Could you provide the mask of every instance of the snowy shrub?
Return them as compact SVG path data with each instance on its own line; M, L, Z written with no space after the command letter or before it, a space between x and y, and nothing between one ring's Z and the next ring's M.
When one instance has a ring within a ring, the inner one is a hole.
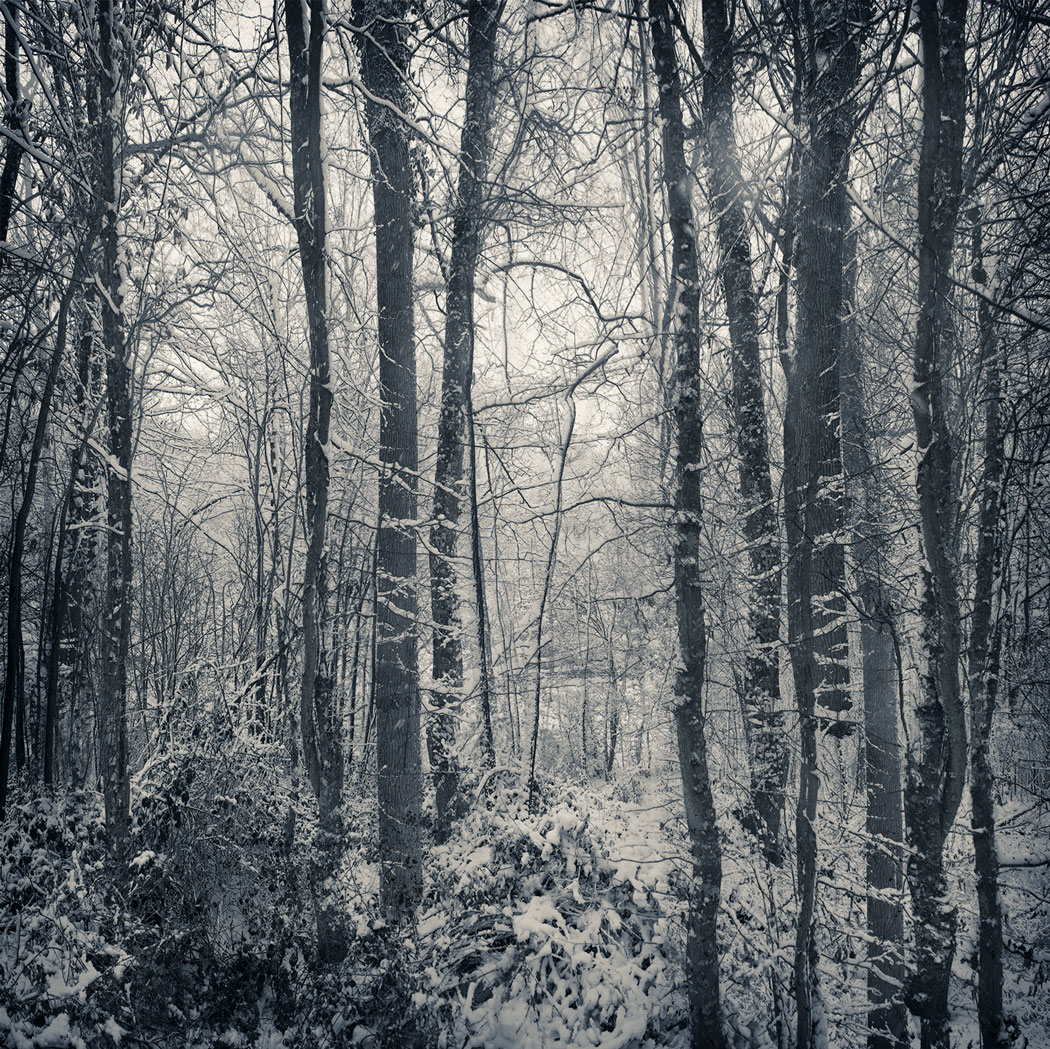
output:
M10 806L0 830L0 851L4 858L0 873L0 1030L4 1043L16 1046L82 1046L95 1043L80 1030L117 1031L110 1004L117 995L132 958L113 938L114 894L106 891L104 834L99 806L93 797L74 792L62 797L46 796L24 799Z
M530 815L522 796L507 792L487 808L478 808L462 821L449 845L435 852L432 862L432 908L421 915L418 927L420 956L430 983L419 995L445 1016L449 1044L512 1049L560 1045L626 1049L655 1045L657 1034L680 1020L680 1009L668 971L668 939L674 914L666 909L670 863L660 855L625 858L621 844L602 826L599 815L571 795L552 800L540 815Z
M72 1046L163 1044L187 1045L188 1032L211 1032L203 1043L213 1045L213 1032L233 1032L254 1044L261 1017L260 1001L272 1000L282 981L273 979L289 945L312 935L289 901L287 864L280 863L287 801L256 755L230 745L202 750L177 746L154 757L135 782L132 829L127 857L118 866L107 854L101 798L89 793L19 798L0 825L0 1001L0 1044Z

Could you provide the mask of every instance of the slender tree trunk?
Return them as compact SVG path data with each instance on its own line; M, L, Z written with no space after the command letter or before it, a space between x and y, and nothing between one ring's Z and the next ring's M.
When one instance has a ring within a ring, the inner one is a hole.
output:
M355 9L371 158L376 239L379 353L380 357L380 457L382 462L379 495L377 646L375 673L380 855L380 893L382 905L395 921L410 916L422 893L421 818L422 788L418 654L416 537L418 452L413 284L413 189L407 117L410 112L408 25L410 6L407 0L356 0Z
M309 411L305 444L305 481L307 548L303 589L304 648L300 719L305 767L319 807L321 880L337 868L342 836L341 806L344 772L342 729L334 687L334 656L330 646L329 591L327 556L327 512L330 474L329 445L332 399L326 285L326 204L322 154L321 83L325 23L323 0L285 0L290 66L290 124L295 222L307 308L310 351ZM322 903L318 912L319 951L323 960L336 961L343 951L334 914Z
M847 517L860 618L860 639L863 695L867 849L868 1049L900 1049L907 1044L907 1017L901 990L904 982L903 867L902 753L899 736L899 683L895 631L898 614L886 581L890 578L889 543L880 496L883 481L872 454L866 416L863 357L857 325L851 309L843 340L840 395ZM847 288L855 310L856 276L856 237L848 240L849 263Z
M467 434L470 464L470 519L472 570L475 594L477 636L480 673L480 702L482 718L482 757L486 768L495 768L496 760L492 713L492 662L490 632L478 500L478 483L475 427L472 399L468 391L467 416Z
M113 0L97 0L100 64L99 151L102 257L98 279L101 290L101 333L105 353L110 459L107 474L107 537L106 582L102 629L102 686L99 701L99 743L107 832L111 849L118 858L125 852L130 822L130 785L128 771L126 707L131 616L132 556L132 502L131 479L132 437L131 387L122 292L124 267L120 247L119 220L122 191L120 175L123 102L119 34Z
M70 280L59 306L54 347L40 399L22 498L14 523L8 573L6 640L6 660L2 714L0 718L0 815L5 811L10 769L11 746L15 714L19 704L19 696L24 693L22 582L26 534L37 482L51 406L67 339L68 317L73 297L84 277L84 271L97 234L97 221L92 219L76 258Z
M842 476L839 430L839 354L843 325L844 257L848 217L846 187L853 122L851 96L859 76L860 42L856 32L868 21L857 3L841 6L828 1L813 6L812 21L800 47L804 88L802 110L809 131L799 170L799 207L794 257L797 273L797 331L794 358L788 360L788 393L784 429L788 636L801 738L800 786L796 814L797 859L800 906L794 958L799 1049L811 1049L822 1030L823 1012L817 980L816 900L818 847L816 827L819 788L818 727L838 737L851 732L847 632L844 595Z
M0 5L0 16L4 20L5 38L4 70L6 91L10 100L5 107L4 124L16 137L24 136L23 115L23 102L20 90L19 63L18 21L20 5L5 2ZM0 242L7 240L14 207L19 171L24 150L20 143L7 137L2 171L0 175ZM0 255L0 270L4 266Z
M102 513L99 485L102 467L98 454L87 446L88 436L93 433L103 406L102 362L100 358L97 289L90 284L85 293L77 355L77 376L76 395L85 446L71 482L72 544L63 576L67 593L67 615L58 650L60 662L56 684L64 685L58 703L60 710L64 699L67 710L67 742L71 783L77 783L72 774L78 751L90 746L87 716L96 709L92 654L98 619L98 595L95 581Z
M1002 365L991 304L981 297L977 304L981 360L985 377L984 400L984 459L980 487L975 591L968 658L971 738L970 754L970 786L979 918L978 949L978 1010L982 1049L1002 1049L1008 1042L1003 1023L1003 919L999 891L999 866L994 805L995 779L990 758L991 730L998 692L1001 643L1001 632L994 597L1001 566L1004 448L1004 430L1001 418L1002 392ZM988 279L984 266L980 209L975 209L972 276L977 286L986 287Z
M455 809L459 775L455 753L455 719L462 702L463 660L455 559L462 500L464 436L474 358L474 296L475 274L483 229L483 201L492 105L492 82L500 0L471 0L467 10L468 60L465 119L461 139L458 192L454 208L451 259L448 275L442 392L434 491L434 522L430 537L431 608L434 625L432 714L427 723L427 741L436 794L435 838L440 842L447 839Z
M962 797L966 764L966 727L959 680L961 641L955 541L957 509L945 382L953 336L950 315L950 276L961 193L962 148L966 97L965 36L966 0L919 0L919 18L923 52L923 126L918 179L919 270L917 331L913 362L912 404L918 453L917 488L920 514L921 580L920 679L916 713L917 735L910 748L905 800L910 852L907 874L914 910L915 956L908 992L909 1009L920 1019L922 1049L948 1049L950 1038L948 995L958 916L948 901L943 849Z
M741 181L733 120L733 47L726 0L705 0L703 7L704 43L703 109L711 210L716 217L721 279L730 334L734 430L739 466L739 481L751 577L748 604L749 641L742 685L749 751L752 796L764 852L772 863L782 862L779 837L788 767L788 755L780 701L779 664L781 571L779 541L770 469L769 447L762 388L757 297L753 282L749 229L741 196Z
M85 419L85 426L81 441L71 459L71 471L62 502L55 546L54 579L48 622L48 649L43 754L43 782L48 787L55 782L55 751L60 713L60 686L64 663L70 670L70 678L75 671L75 658L80 645L80 633L84 620L79 614L83 580L77 577L84 561L79 556L86 521L91 520L79 505L78 490L84 462L89 453L87 446L94 428L95 418ZM65 546L69 534L68 521L71 506L74 511L74 520L82 525L74 535L70 561L74 566L72 579L66 572ZM67 625L75 600L77 609L76 630L67 634ZM42 658L44 641L41 637L40 653ZM82 584L74 591L73 583Z
M46 690L43 750L43 784L51 787L54 783L54 759L59 709L59 680L61 669L61 650L69 606L69 589L63 565L63 555L67 532L67 499L62 508L57 532L53 590L49 620L50 624Z
M548 550L547 562L537 615L536 666L533 717L531 736L528 788L528 804L531 811L534 803L536 790L536 770L541 712L541 699L543 676L543 652L547 642L544 637L545 617L552 590L561 533L565 473L576 420L576 410L573 394L582 380L582 376L576 380L567 397L569 417L565 437L561 447L556 482L556 493L554 513L554 525Z
M721 1049L725 1044L721 1013L717 919L721 887L721 852L708 766L702 699L707 649L704 600L699 567L701 514L700 467L702 448L702 421L700 406L699 270L690 190L691 176L685 157L680 78L668 0L651 0L649 8L653 61L658 87L668 218L672 239L673 318L676 371L675 419L677 430L675 506L674 577L680 667L675 682L675 718L685 807L692 859L687 945L691 1043L695 1049Z

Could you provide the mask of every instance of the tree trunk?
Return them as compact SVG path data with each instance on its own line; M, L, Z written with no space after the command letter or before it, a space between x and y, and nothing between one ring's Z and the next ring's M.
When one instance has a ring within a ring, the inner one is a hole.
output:
M543 676L543 655L546 642L544 635L545 617L552 591L561 532L565 475L577 415L574 398L575 390L593 367L575 380L567 395L568 423L560 451L559 464L555 482L556 488L553 526L537 616L535 659L536 663L533 720L531 735L528 787L528 806L532 811L536 793L536 771L541 713L541 700Z
M23 102L20 90L18 54L19 47L18 30L19 5L4 2L0 7L0 15L3 19L5 31L5 46L4 63L6 92L10 100L5 107L4 120L6 127L18 138L24 136L23 115ZM24 150L20 143L13 138L6 138L3 168L0 174L0 242L6 241L14 208L15 196L22 157ZM3 266L3 256L0 256L0 270Z
M788 623L788 640L801 733L800 787L796 813L797 860L800 907L794 958L799 1049L813 1047L823 1022L817 979L816 905L818 848L816 830L819 785L818 727L838 737L851 732L847 633L844 593L844 554L840 536L843 517L841 457L839 435L839 352L843 328L844 255L848 217L846 188L853 123L851 96L859 76L860 42L852 27L868 23L856 2L841 8L828 2L814 6L812 26L801 44L803 92L802 109L809 132L799 169L799 208L794 255L797 273L797 331L794 358L788 360L788 392L784 429Z
M748 600L748 641L742 685L750 763L751 790L758 831L767 859L776 864L782 860L779 836L788 766L788 757L780 701L779 664L781 570L778 527L775 516L762 385L757 298L753 282L749 229L741 196L741 181L733 120L733 49L726 0L708 0L703 5L704 43L703 110L711 211L716 217L721 280L730 335L733 416L743 514L751 578Z
M484 181L487 167L495 45L500 5L499 0L471 0L468 7L468 65L465 96L466 111L460 147L458 192L454 208L451 259L448 275L442 391L434 490L434 522L430 536L431 607L433 620L433 713L427 723L427 741L436 794L435 838L440 842L447 840L456 804L459 774L455 753L455 718L463 698L463 661L455 560L462 501L464 434L472 380L474 349L474 292L476 265L482 238Z
M863 356L852 308L842 344L840 401L842 425L842 455L846 486L846 506L860 623L860 638L863 694L867 849L868 1049L900 1049L907 1044L907 1016L900 990L904 982L903 947L903 865L902 757L898 725L900 696L895 629L898 613L886 582L890 578L889 543L880 496L883 481L872 453L866 418ZM855 310L856 276L856 237L849 237L848 289Z
M495 768L496 760L492 713L492 663L490 629L486 591L484 557L481 543L475 426L472 402L468 391L467 418L467 435L470 463L470 518L472 570L477 618L476 622L480 673L480 703L482 718L482 759L486 768Z
M920 678L916 714L918 734L910 749L905 799L910 847L908 879L913 902L915 937L915 966L908 987L908 1007L920 1019L922 1049L948 1049L950 1038L948 993L955 946L956 910L948 905L943 848L962 796L966 762L966 727L959 680L961 645L955 540L957 512L945 385L952 337L950 314L950 275L961 192L962 147L966 98L965 36L966 0L920 0L919 17L923 51L923 126L918 179L919 272L918 315L911 398L918 450L917 489L920 514L921 580Z
M64 667L69 668L69 679L75 675L77 654L81 647L84 619L81 606L84 590L84 565L92 563L81 554L81 545L90 527L91 513L83 504L81 488L84 465L91 453L88 448L96 419L95 413L90 419L83 413L84 429L79 445L71 458L70 476L62 502L55 546L53 591L47 625L49 643L48 648L43 753L43 781L46 787L55 783L55 752L60 714L61 691L60 686ZM74 532L71 555L67 561L73 565L72 577L68 574L65 547L69 533L68 520L71 507L78 529ZM69 630L70 611L76 611L74 629ZM40 653L41 659L43 654L43 638L41 638ZM87 334L89 344L94 340Z
M702 698L707 650L704 600L699 567L701 514L700 465L702 450L702 420L700 409L699 269L690 188L691 176L685 157L680 78L668 0L651 0L649 10L653 60L658 86L668 218L672 239L673 322L674 328L677 441L673 564L680 666L675 680L675 722L692 863L687 939L691 1044L697 1049L721 1049L725 1044L721 1014L717 920L721 887L721 851L708 767Z
M355 9L371 158L376 236L379 356L380 360L380 456L382 464L379 493L377 648L375 670L380 856L380 892L382 905L395 921L411 915L422 892L420 706L417 643L417 590L416 539L418 448L413 300L413 190L408 127L404 119L410 112L408 26L410 6L407 0L356 0Z
M79 461L71 495L73 540L66 575L68 611L59 652L61 662L58 676L65 681L65 698L67 709L67 741L70 771L77 765L77 752L91 747L87 718L97 707L92 654L99 614L96 569L102 525L102 501L99 494L102 460L96 451L87 446L88 435L93 433L103 406L104 396L99 340L98 290L89 285L86 290L77 355L77 402L80 413L85 447ZM70 782L76 785L77 779L71 775Z
M990 758L990 737L998 692L1001 639L1000 623L996 616L994 596L1001 566L1004 449L1004 431L1001 418L1002 390L1002 364L990 302L980 297L977 306L981 361L985 375L984 404L984 461L980 484L975 591L968 658L971 738L970 754L970 786L979 919L978 948L978 1011L982 1049L1002 1049L1008 1042L1003 1023L1003 920L999 892L999 867L994 806L995 780ZM982 227L979 209L975 209L972 276L976 285L985 287L988 279L983 260Z
M132 510L131 473L132 439L131 387L122 292L124 267L119 244L119 215L122 192L120 172L123 67L117 52L119 35L112 0L98 0L100 105L99 136L100 203L102 208L102 264L98 279L101 289L101 333L105 353L109 434L107 482L107 537L106 581L102 630L102 686L99 701L99 744L107 833L111 850L119 858L125 851L130 822L130 786L128 772L126 704L131 617L132 554Z
M59 306L54 347L40 399L22 497L14 523L8 573L6 640L6 658L2 714L0 718L0 816L5 812L10 768L11 744L16 710L19 706L19 696L24 694L22 582L26 533L34 496L52 402L67 338L69 312L74 294L79 290L98 229L97 220L93 218L78 251L70 279Z
M327 512L330 474L329 437L332 402L326 286L326 205L322 154L321 83L325 17L322 0L285 0L290 66L290 125L296 234L299 246L309 328L310 362L309 411L305 444L305 485L307 548L303 589L304 655L300 713L304 763L319 807L321 880L335 871L341 851L342 825L340 809L344 775L342 728L335 697L333 655L328 639L330 634L327 553ZM323 903L318 912L319 953L325 961L336 961L342 953L334 917Z

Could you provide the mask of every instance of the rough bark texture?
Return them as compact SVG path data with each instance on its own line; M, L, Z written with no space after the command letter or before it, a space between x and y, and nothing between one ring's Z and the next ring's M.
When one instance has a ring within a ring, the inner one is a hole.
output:
M23 501L14 523L9 564L4 696L0 726L0 816L5 811L8 786L11 743L16 708L24 704L24 673L22 653L22 562L26 528L40 453L35 441ZM4 122L14 133L21 133L21 99L18 66L17 9L4 3L2 12L5 22L5 88L12 101L5 107ZM6 138L3 169L0 178L0 241L6 241L14 202L14 196L23 150L18 143ZM45 425L53 386L52 381L41 402L38 426L42 442L41 422Z
M330 475L329 446L332 399L326 284L326 200L322 157L321 82L325 19L322 0L285 0L290 68L290 124L295 227L298 241L309 328L309 409L305 446L305 487L307 546L303 587L303 624L304 646L300 714L304 764L319 807L319 883L336 868L341 848L341 803L344 775L342 727L335 695L333 654L330 643L327 519ZM336 920L323 900L318 909L319 949L323 957L333 961L341 952Z
M680 666L675 680L675 722L692 861L692 880L687 931L687 950L691 1043L697 1049L721 1049L725 1042L721 1019L717 917L721 887L721 852L708 767L702 698L707 648L704 600L700 577L699 554L701 513L700 472L702 433L699 381L700 350L698 261L690 189L691 176L685 157L680 78L668 0L652 0L649 7L653 59L658 86L668 218L672 239L673 308L670 312L676 357L675 416L677 436L673 564Z
M18 29L19 7L5 2L0 8L5 28L5 87L10 100L5 107L4 124L16 136L24 136L23 117L23 101L21 97L18 56ZM3 167L0 173L0 241L7 241L21 162L24 151L20 143L10 138L5 138L6 144ZM0 255L0 270L4 264Z
M711 209L716 217L720 272L730 334L732 382L732 403L744 526L751 578L748 605L749 639L742 684L750 763L751 790L765 855L777 864L783 858L779 840L788 758L780 700L779 663L781 571L779 541L770 470L768 438L762 388L757 297L753 282L749 227L740 194L741 182L733 121L733 46L725 0L710 0L703 4L704 44L703 110Z
M1002 365L991 304L984 298L978 299L978 327L984 376L984 459L980 485L975 590L968 659L970 710L970 787L979 919L978 952L978 1011L982 1049L999 1049L1010 1042L1004 1029L1003 998L1003 919L999 891L999 864L996 837L994 774L990 759L990 739L998 691L1001 635L994 595L999 591L998 578L1001 568L1004 451L1004 431L1001 418L1002 392ZM986 286L980 215L976 212L972 276L976 285Z
M903 867L902 754L899 735L899 680L894 629L898 614L887 582L890 578L889 543L880 496L883 481L871 450L862 352L851 310L842 347L840 396L847 519L851 537L852 565L859 611L864 723L864 748L868 843L866 848L868 959L868 1049L898 1049L907 1044L907 1017L901 990L904 980L903 949ZM850 237L847 291L856 298L856 237Z
M442 388L434 493L434 522L430 536L431 607L433 620L433 713L427 723L427 741L436 794L435 836L440 842L448 838L458 787L458 767L455 755L455 717L463 696L463 662L455 559L461 512L465 429L472 379L474 349L474 285L483 224L482 210L492 104L492 87L499 0L472 0L468 8L468 65L465 95L466 107L459 161L459 182L453 214L451 257L448 275Z
M797 858L800 904L795 951L798 1049L811 1048L823 1021L817 981L816 902L817 879L818 727L838 736L851 732L848 657L844 594L842 475L839 430L839 353L843 332L845 250L848 215L846 187L853 122L852 96L859 75L860 42L856 32L867 23L859 4L838 5L828 1L813 6L812 19L802 41L802 109L808 130L799 171L799 207L794 258L797 272L797 327L795 351L788 368L788 392L784 429L788 636L801 738L800 788L796 812Z
M948 997L957 915L948 904L943 848L962 796L966 762L966 728L959 681L961 647L955 540L957 510L945 383L951 351L950 276L961 191L962 148L966 95L965 40L966 0L920 0L919 17L923 56L923 126L918 178L919 271L917 331L913 362L912 404L918 457L917 486L921 528L920 677L916 711L917 737L910 748L905 799L909 841L908 881L914 908L915 959L908 990L908 1007L920 1019L922 1049L947 1049L950 1039Z
M85 764L85 751L92 749L87 717L96 709L96 683L92 657L95 632L91 627L99 620L98 595L95 579L102 521L102 507L98 486L104 463L95 451L85 446L72 482L71 505L73 539L68 557L67 577L68 609L60 647L60 681L65 698L67 755L70 782L76 785ZM85 442L96 426L103 388L97 290L90 286L86 290L77 355L77 396Z
M412 108L408 88L407 0L359 0L355 8L370 148L376 235L378 326L380 365L380 457L383 464L379 491L377 646L375 667L377 764L380 852L380 890L382 906L395 920L409 916L420 898L422 889L420 816L422 788L417 633L417 593L416 538L418 449L413 291L413 190L408 127L402 117Z
M101 331L106 363L109 468L107 472L107 535L106 582L102 629L102 685L99 698L98 723L100 760L108 840L117 857L124 853L130 824L130 785L128 771L126 707L131 614L132 558L132 496L130 476L132 451L131 385L122 296L122 263L119 240L120 182L120 126L122 119L121 78L113 0L98 0L100 106L99 129L99 193L102 210L102 261L98 280L102 290Z

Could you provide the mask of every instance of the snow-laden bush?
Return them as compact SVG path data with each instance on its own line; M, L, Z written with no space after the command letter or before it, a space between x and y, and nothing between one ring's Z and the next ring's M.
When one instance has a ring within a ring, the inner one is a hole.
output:
M133 824L127 855L118 864L107 852L101 798L95 793L16 795L0 828L0 1044L49 1046L187 1044L190 1031L207 1032L206 1044L214 1044L214 1032L258 1030L265 987L271 1000L281 981L273 979L293 938L296 908L287 906L287 878L279 856L287 800L266 777L265 765L240 745L208 748L177 745L155 756L134 783Z
M670 890L671 860L646 848L629 850L603 824L604 812L595 810L570 793L549 801L541 814L530 814L521 795L505 791L485 807L477 808L459 824L449 845L432 854L430 894L434 904L419 917L418 929L420 960L429 978L416 998L444 1015L448 1044L502 1049L531 1049L557 1045L621 1049L668 1044L667 1034L681 1022L681 1003L669 971L668 952L677 910Z
M94 796L78 793L60 797L45 796L16 799L0 827L0 993L0 1042L27 1049L32 1045L81 1047L93 1043L90 1031L119 1037L120 1028L113 1016L113 1004L132 959L113 935L114 900L105 875L105 841L100 808Z

